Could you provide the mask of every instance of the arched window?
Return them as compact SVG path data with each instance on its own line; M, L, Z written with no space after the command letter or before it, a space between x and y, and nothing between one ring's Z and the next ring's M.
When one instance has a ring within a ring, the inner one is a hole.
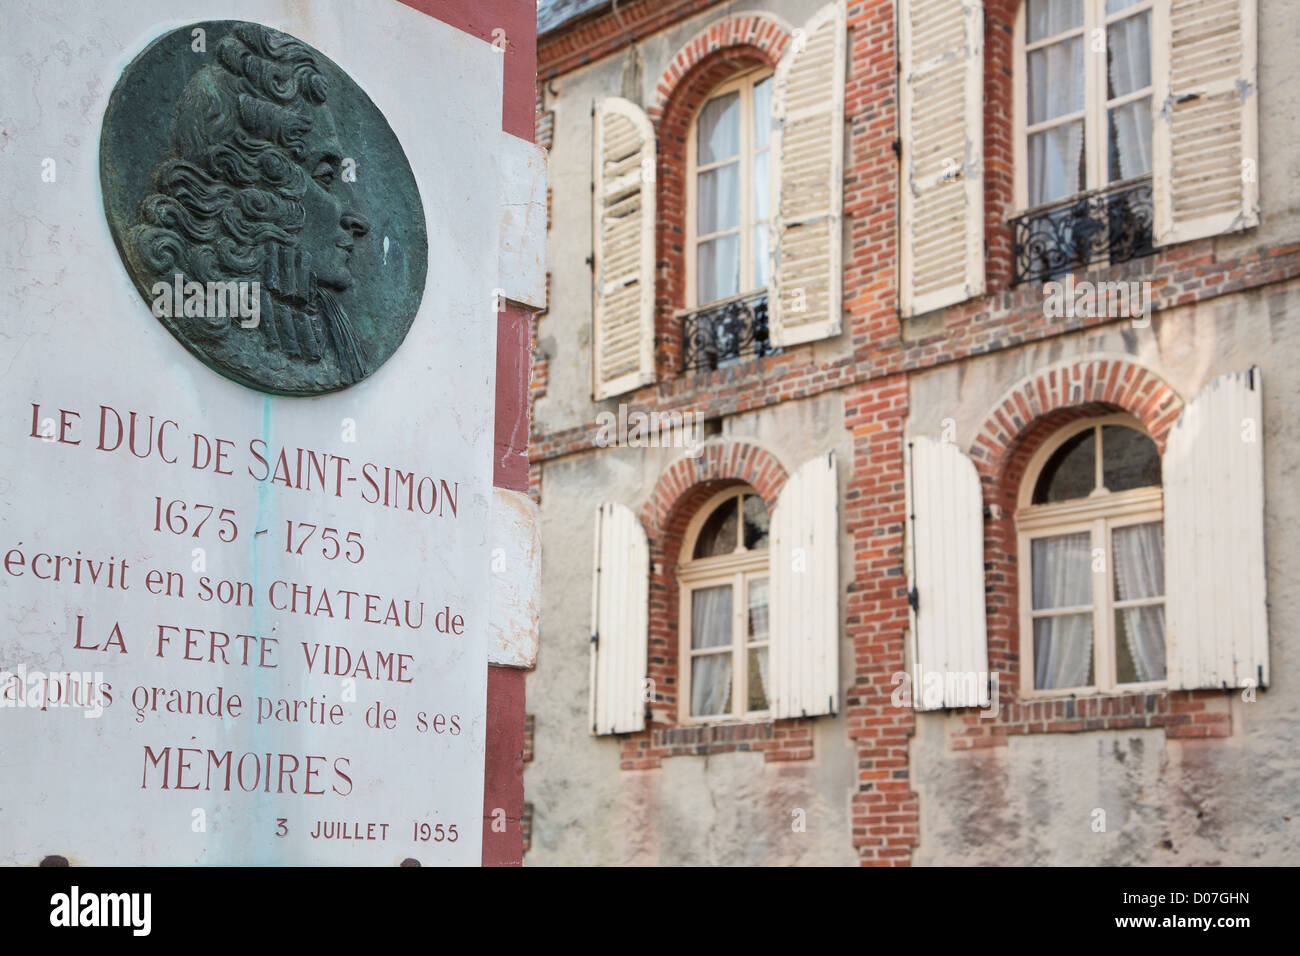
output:
M1020 208L1033 208L1104 186L1150 175L1152 168L1152 23L1154 0L1025 0L1017 35L1018 151L1025 167L1017 173Z
M680 602L681 717L682 723L761 716L769 713L769 586L768 571L769 515L763 499L747 486L727 489L707 502L688 526L679 566Z
M767 287L769 273L768 248L771 207L771 71L765 68L746 73L715 89L692 122L687 149L687 285L689 306L703 306Z
M1161 461L1157 447L1131 416L1118 415L1072 423L1054 435L1032 458L1021 488L1016 517L1019 543L1022 692L1026 695L1150 689L1165 680L1164 537Z

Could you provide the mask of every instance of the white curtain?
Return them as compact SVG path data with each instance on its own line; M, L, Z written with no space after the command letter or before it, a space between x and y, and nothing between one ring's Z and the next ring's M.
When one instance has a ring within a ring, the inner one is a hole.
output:
M1108 80L1108 98L1119 97L1151 86L1151 49L1149 12L1144 13L1113 23L1108 30L1109 67ZM1150 173L1152 124L1150 98L1146 97L1113 109L1110 113L1110 175L1112 180L1132 178Z
M1092 604L1091 535L1082 533L1057 537L1036 539L1031 544L1033 606L1035 611L1072 607L1086 607ZM1090 610L1084 613L1067 614L1036 618L1033 624L1035 689L1051 689L1087 686L1091 672L1093 635L1093 616Z
M769 590L767 580L763 579L750 582L749 601L750 628L749 641L754 642L767 642L769 638ZM760 688L750 688L750 699L756 699L755 689L761 691L763 703L759 709L770 705L769 684L769 658L768 647L751 648L749 653L756 659L759 673ZM753 680L753 667L749 679Z
M1082 0L1027 0L1027 10L1026 17L1029 41L1032 42L1081 26L1083 17Z
M1118 529L1114 532L1113 543L1117 597L1122 601L1159 597L1164 595L1163 523L1154 523ZM1120 609L1116 621L1124 633L1116 637L1124 640L1135 668L1137 682L1162 680L1166 675L1164 605L1160 604ZM1126 675L1119 675L1122 682Z
M1085 71L1084 67L1085 47L1083 37L1074 37L1030 52L1028 60L1028 122L1033 125L1084 109ZM1029 199L1031 206L1046 203L1081 191L1084 186L1079 173L1084 143L1083 122L1079 120L1035 133L1029 137Z
M730 709L733 654L729 651L693 657L691 663L691 714L697 716L724 714ZM730 648L732 641L732 588L728 586L695 589L691 592L692 608L692 649L719 648Z

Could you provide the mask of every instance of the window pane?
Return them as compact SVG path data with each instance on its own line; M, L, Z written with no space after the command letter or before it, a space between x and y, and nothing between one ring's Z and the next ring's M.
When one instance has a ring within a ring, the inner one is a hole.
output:
M1160 605L1116 609L1115 618L1117 682L1123 684L1165 680L1166 675L1164 606Z
M1030 135L1028 141L1029 183L1029 202L1032 207L1073 195L1083 190L1086 177L1084 162L1084 130L1082 121L1076 121Z
M698 175L697 208L697 234L702 236L738 227L740 218L739 195L740 180L738 163L732 163Z
M732 673L733 656L730 652L694 657L691 663L691 715L696 716L709 716L729 713L731 709Z
M1084 109L1085 98L1084 39L1079 36L1032 51L1028 55L1029 86L1028 93L1028 121L1031 125Z
M1041 618L1034 621L1034 664L1036 689L1053 689L1090 686L1093 682L1093 620L1091 614L1077 614L1050 618Z
M707 519L701 529L694 548L693 558L697 559L730 554L737 549L737 499L730 499L718 507Z
M1106 7L1106 15L1110 15L1118 13L1124 10L1137 5L1144 0L1107 0Z
M770 214L770 151L764 151L756 155L754 159L753 192L752 200L753 216L755 223L767 220Z
M1107 96L1110 100L1151 86L1150 10L1114 23L1107 28L1108 89Z
M748 587L748 621L747 640L752 643L765 642L769 639L769 590L767 578L750 580Z
M730 584L691 590L692 612L692 625L691 646L693 650L728 647L732 642L732 626L733 590Z
M743 501L743 516L744 524L743 533L745 550L759 550L768 548L769 515L763 499L756 495L745 495Z
M1150 174L1152 170L1152 125L1150 96L1109 110L1109 180L1113 182Z
M697 254L698 286L697 299L702 305L739 294L739 237L733 234L698 244Z
M1160 597L1164 596L1164 542L1162 521L1148 524L1115 529L1113 533L1114 597L1117 602Z
M1083 0L1027 0L1026 20L1028 31L1028 43L1043 39L1069 29L1082 27L1083 19Z
M767 710L769 706L767 690L769 674L768 655L768 647L748 648L747 711L758 711Z
M698 141L697 160L700 165L708 164L736 156L739 151L739 93L732 92L710 100L701 110L697 125L697 137Z
M1091 534L1082 533L1035 539L1031 543L1032 608L1036 611L1072 607L1092 606L1092 573Z
M1162 476L1160 455L1154 441L1137 430L1121 426L1103 426L1102 433L1103 465L1103 483L1108 491L1117 492L1146 487L1156 487L1162 485Z
M1032 504L1052 503L1086 497L1095 490L1095 429L1090 428L1068 439L1050 457L1039 476L1032 498Z
M766 287L769 282L770 263L769 258L768 236L769 232L767 223L763 223L754 227L753 234L753 260L754 288L759 289Z
M753 87L753 111L754 149L761 149L769 145L772 121L771 112L772 86L772 77L768 76Z

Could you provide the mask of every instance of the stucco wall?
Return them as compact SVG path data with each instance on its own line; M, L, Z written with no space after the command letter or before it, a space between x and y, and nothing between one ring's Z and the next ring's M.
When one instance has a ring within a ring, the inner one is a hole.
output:
M1150 330L1134 330L1123 324L987 356L911 377L911 432L938 436L944 417L956 420L957 444L968 449L984 417L1017 379L1054 361L1103 353L1124 354L1162 376L1187 400L1216 376L1257 365L1263 375L1266 535L1272 685L1248 704L1239 692L1229 693L1233 733L1225 739L1167 741L1163 730L1036 734L1010 738L1006 747L958 753L949 746L950 735L962 727L960 715L919 714L911 749L912 779L920 798L922 834L916 864L1280 864L1300 860L1300 826L1295 819L1300 780L1300 677L1300 596L1294 583L1300 579L1300 501L1294 492L1300 468L1300 420L1293 414L1300 391L1300 282L1173 310L1157 317ZM1093 831L1094 810L1106 811L1106 832Z

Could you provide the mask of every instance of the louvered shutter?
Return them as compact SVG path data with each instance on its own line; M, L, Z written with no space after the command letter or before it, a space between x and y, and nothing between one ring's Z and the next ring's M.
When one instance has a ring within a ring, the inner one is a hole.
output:
M981 295L985 287L984 259L983 118L983 0L900 0L900 114L902 153L900 225L900 306L903 316L915 316Z
M786 347L839 334L841 327L845 22L842 2L825 5L797 34L775 70L773 102L776 154L779 158L774 239L771 249L772 293L769 304L769 335L774 346Z
M769 559L771 611L770 641L771 707L776 719L836 713L839 704L838 675L840 627L838 545L838 500L835 456L831 453L811 460L796 471L783 489L772 514Z
M1256 0L1156 0L1153 43L1155 48L1153 162L1155 240L1160 246L1252 227L1259 222Z
M1217 378L1186 406L1170 433L1164 457L1166 593L1168 682L1175 689L1269 685L1268 631L1265 574L1262 405L1262 381L1258 368Z
M598 400L629 391L654 380L654 238L655 204L654 192L655 142L653 129L643 110L628 100L607 97L596 104L594 116L594 298L593 395Z
M625 506L610 502L597 508L594 546L589 705L592 734L628 733L644 729L644 692L648 658L648 594L649 552L645 533L634 513Z
M918 710L964 707L987 706L989 699L984 569L983 503L979 477L972 462L953 444L922 436L909 441L907 560L913 607L911 615L913 703Z

